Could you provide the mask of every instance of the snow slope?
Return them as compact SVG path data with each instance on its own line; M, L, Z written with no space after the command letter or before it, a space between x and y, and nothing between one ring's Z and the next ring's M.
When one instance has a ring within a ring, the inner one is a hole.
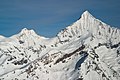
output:
M71 25L65 28L65 29L58 33L56 37L51 38L47 38L37 35L33 30L29 30L25 28L18 34L12 36L8 38L6 38L2 36L0 36L0 80L120 80L120 30L116 28L112 27L95 18L87 11L86 11L82 14L81 18Z

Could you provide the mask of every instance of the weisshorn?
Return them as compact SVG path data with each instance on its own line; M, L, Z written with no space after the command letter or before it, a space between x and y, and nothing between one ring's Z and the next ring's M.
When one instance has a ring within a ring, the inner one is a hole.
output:
M120 80L120 30L116 28L110 26L95 18L87 11L85 11L82 15L80 19L75 22L71 25L60 31L55 37L51 38L46 38L36 34L33 30L29 30L25 28L19 33L8 38L1 36L0 37L0 80Z

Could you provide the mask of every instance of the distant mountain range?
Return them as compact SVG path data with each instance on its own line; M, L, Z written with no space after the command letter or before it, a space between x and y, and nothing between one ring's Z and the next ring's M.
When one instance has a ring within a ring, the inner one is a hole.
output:
M62 30L58 33L56 37L50 38L46 38L38 35L33 31L35 30L29 30L25 28L19 33L8 38L6 37L0 36L0 80L120 80L120 30L116 28L110 26L95 18L87 11L85 11L82 15L80 19L75 22L71 25Z

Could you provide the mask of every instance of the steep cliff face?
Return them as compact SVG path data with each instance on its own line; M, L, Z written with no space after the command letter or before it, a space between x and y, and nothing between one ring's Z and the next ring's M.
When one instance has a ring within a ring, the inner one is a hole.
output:
M38 35L32 30L23 29L20 33L9 38L1 37L0 38L0 79L3 80L120 80L120 30L116 28L110 27L110 26L95 18L87 11L85 11L82 15L80 19L57 34L57 36L53 38L46 38Z

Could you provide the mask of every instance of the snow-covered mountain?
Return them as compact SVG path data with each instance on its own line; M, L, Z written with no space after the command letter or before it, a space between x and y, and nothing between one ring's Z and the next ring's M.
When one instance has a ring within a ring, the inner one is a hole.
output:
M58 33L56 37L50 38L46 38L38 35L32 30L23 29L20 33L8 38L1 36L0 37L0 80L120 80L120 30L116 28L110 26L95 18L87 11L86 11L82 14L81 18L71 25L65 28L65 29Z

